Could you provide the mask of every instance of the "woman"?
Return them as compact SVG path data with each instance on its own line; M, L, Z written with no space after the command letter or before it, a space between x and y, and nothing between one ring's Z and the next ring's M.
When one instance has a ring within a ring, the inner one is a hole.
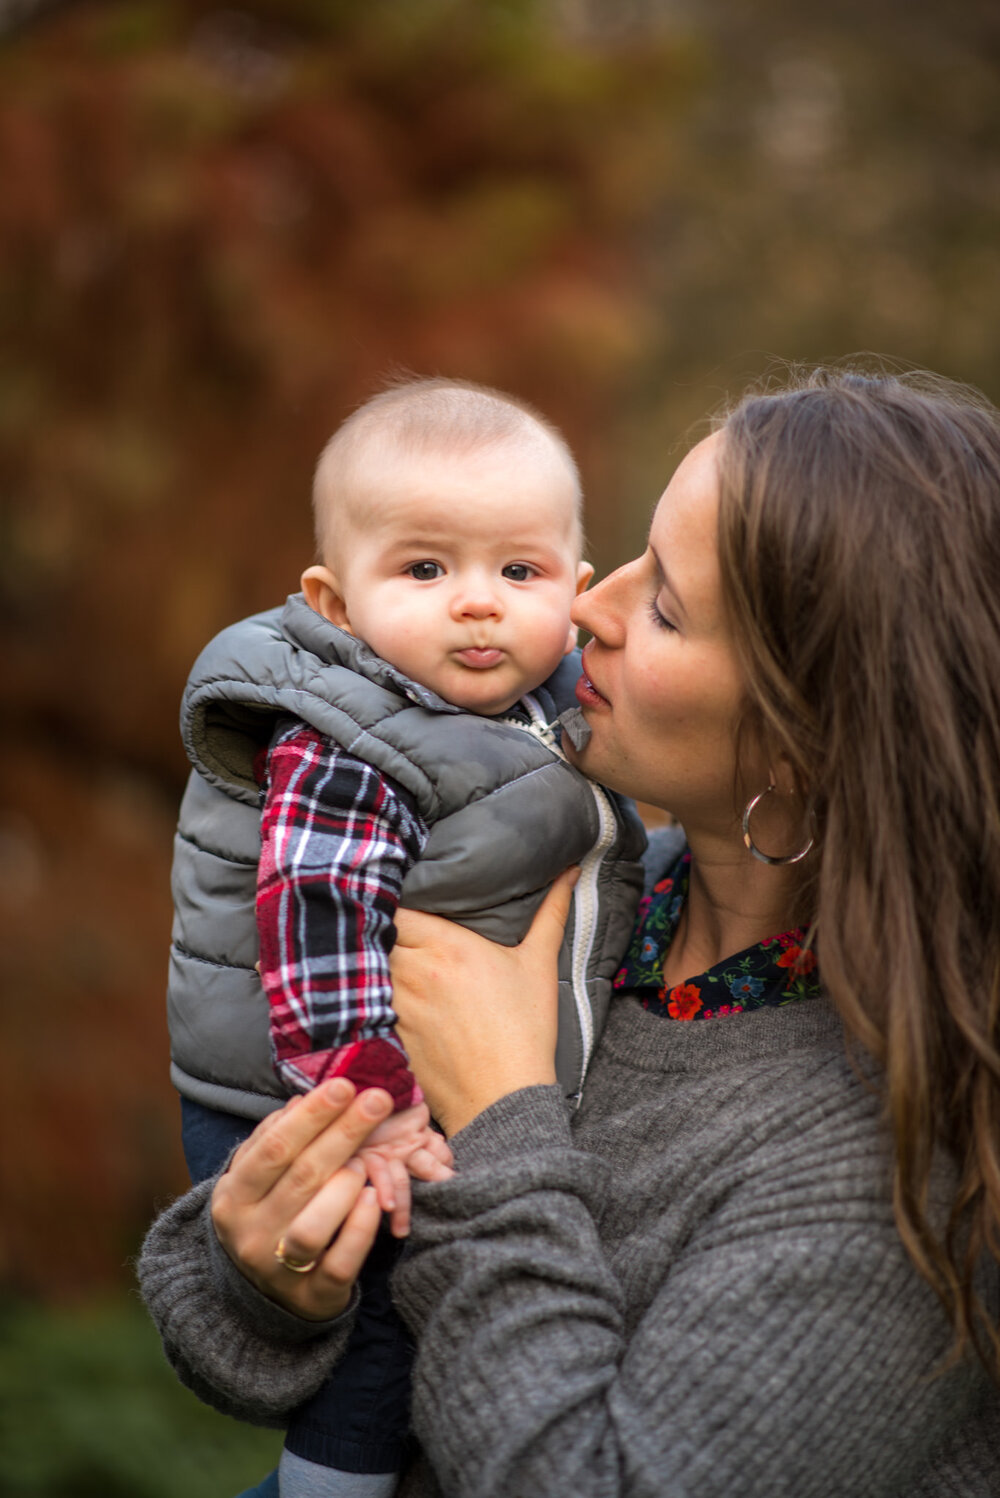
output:
M1000 1429L996 1383L1000 1338L1000 415L963 390L903 379L824 373L798 388L747 399L683 461L655 512L646 553L578 601L578 622L592 632L579 697L591 738L571 755L593 777L672 812L685 829L651 856L649 892L578 1112L568 1120L554 1084L554 962L569 880L556 885L525 944L511 952L429 917L403 912L394 976L400 1027L417 1074L455 1152L456 1178L417 1189L413 1244L394 1281L398 1303L419 1340L412 1422L421 1446L402 1488L410 1494L557 1495L985 1495L1000 1491ZM146 1294L181 1375L219 1406L258 1420L276 1419L317 1385L344 1341L357 1274L378 1214L349 1157L389 1101L333 1083L260 1126L213 1191L190 1192L154 1228L146 1253ZM318 1263L300 1276L274 1257L279 1240L285 1260Z

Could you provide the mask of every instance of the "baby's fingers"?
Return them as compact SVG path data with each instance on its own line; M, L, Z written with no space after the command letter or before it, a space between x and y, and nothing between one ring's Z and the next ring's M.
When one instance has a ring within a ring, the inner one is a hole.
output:
M436 1158L439 1162L448 1167L452 1167L454 1163L454 1158L452 1150L445 1137L428 1127L421 1142L421 1148Z
M396 1206L395 1178L388 1160L375 1150L363 1150L359 1156L374 1190L381 1210L386 1213L391 1213Z
M422 1148L415 1151L410 1157L407 1163L410 1176L420 1180L430 1182L447 1180L454 1176L455 1172L451 1165L446 1163L428 1148Z
M406 1237L409 1233L411 1212L411 1195L409 1174L406 1165L397 1158L388 1163L393 1179L394 1206L390 1220L390 1229L393 1235L398 1238Z

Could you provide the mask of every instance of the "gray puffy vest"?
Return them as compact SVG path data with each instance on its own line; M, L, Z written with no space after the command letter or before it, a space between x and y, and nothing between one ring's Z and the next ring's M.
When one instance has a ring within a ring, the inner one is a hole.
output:
M261 793L252 770L256 754L269 742L277 716L291 713L386 775L409 793L430 830L424 854L404 878L402 904L449 917L507 946L521 941L552 879L573 862L582 866L560 959L557 1071L567 1096L577 1097L610 998L610 983L627 945L642 884L644 832L632 804L590 782L565 761L549 723L573 704L579 657L567 657L547 683L500 720L462 712L397 671L354 637L331 625L294 594L283 608L252 617L222 632L202 652L193 669L182 701L181 732L192 766L176 834L172 882L175 910L168 991L173 1082L182 1095L211 1107L257 1120L279 1106L287 1095L272 1069L267 1002L255 965L258 956L255 908Z

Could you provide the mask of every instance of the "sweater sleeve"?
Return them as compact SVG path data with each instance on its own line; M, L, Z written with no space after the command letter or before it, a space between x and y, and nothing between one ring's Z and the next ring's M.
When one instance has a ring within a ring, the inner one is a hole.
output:
M143 1245L136 1270L141 1292L162 1339L165 1354L181 1381L204 1401L223 1413L256 1425L284 1427L289 1412L316 1391L345 1350L355 1319L358 1290L345 1313L327 1322L311 1322L288 1312L259 1292L234 1266L218 1242L210 1217L210 1200L215 1178L198 1183L156 1219Z
M951 1428L969 1395L969 1371L931 1379L948 1346L947 1326L937 1302L913 1271L884 1212L846 1195L820 1209L797 1210L772 1181L749 1185L683 1239L670 1241L670 1204L636 1203L634 1231L653 1206L663 1220L662 1261L647 1266L649 1284L622 1286L598 1238L611 1167L607 1161L574 1148L557 1088L531 1088L501 1100L452 1141L460 1174L448 1183L415 1187L415 1230L393 1285L399 1307L419 1338L412 1421L445 1493L483 1498L626 1498L775 1498L884 1498L907 1490L906 1481Z
M389 960L402 881L426 843L427 829L404 793L377 771L310 728L293 720L280 728L267 756L257 897L261 979L268 999L276 1073L291 1091L303 1092L334 1076L345 1075L358 1086L385 1086L401 1109L420 1098L395 1028Z

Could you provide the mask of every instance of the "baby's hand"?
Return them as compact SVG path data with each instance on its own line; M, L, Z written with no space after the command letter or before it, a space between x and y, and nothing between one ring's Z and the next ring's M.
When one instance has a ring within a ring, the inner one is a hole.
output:
M452 1152L443 1137L430 1128L430 1116L426 1103L421 1103L391 1115L373 1130L359 1154L374 1188L382 1211L391 1214L390 1225L393 1236L404 1237L409 1233L411 1200L410 1176L427 1181L444 1180L452 1176Z

